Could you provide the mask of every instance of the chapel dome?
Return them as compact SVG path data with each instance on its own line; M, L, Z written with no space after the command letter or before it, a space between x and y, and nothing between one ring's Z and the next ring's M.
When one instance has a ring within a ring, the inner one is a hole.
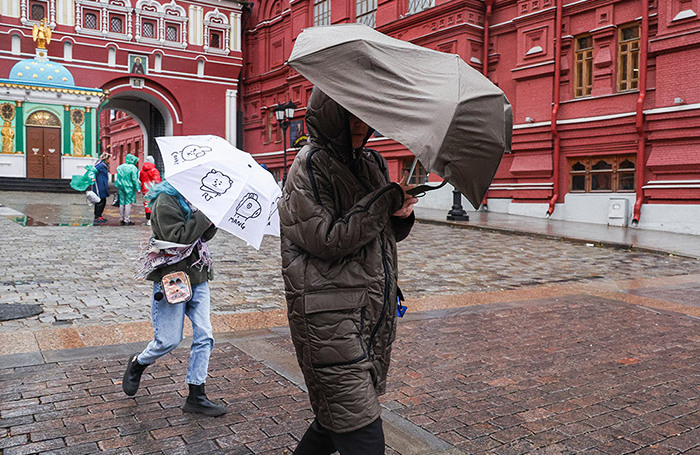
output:
M61 64L47 60L45 61L40 61L36 59L26 59L15 64L12 69L9 76L10 81L26 84L36 84L73 87L75 84L73 76L67 68Z

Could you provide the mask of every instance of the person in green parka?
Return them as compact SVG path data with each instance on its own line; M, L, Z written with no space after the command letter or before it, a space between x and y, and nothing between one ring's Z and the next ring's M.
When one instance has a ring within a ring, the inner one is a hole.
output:
M138 158L131 154L126 154L125 163L118 166L116 172L115 185L118 191L121 225L135 225L130 220L131 205L136 202L136 193L141 190L138 167L136 165L138 162Z

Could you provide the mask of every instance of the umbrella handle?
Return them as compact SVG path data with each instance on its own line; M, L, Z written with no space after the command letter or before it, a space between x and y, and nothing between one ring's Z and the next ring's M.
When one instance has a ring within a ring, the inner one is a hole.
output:
M447 184L447 180L443 180L443 182L436 186L433 186L425 184L418 185L415 187L407 190L406 193L416 197L421 197L425 192L441 188Z

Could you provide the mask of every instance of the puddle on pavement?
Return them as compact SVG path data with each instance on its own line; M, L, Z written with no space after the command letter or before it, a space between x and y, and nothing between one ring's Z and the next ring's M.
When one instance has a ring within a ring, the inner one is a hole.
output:
M82 220L59 220L55 222L43 221L38 220L34 218L24 215L26 216L7 216L10 220L23 226L91 226L94 224L91 222L85 222Z

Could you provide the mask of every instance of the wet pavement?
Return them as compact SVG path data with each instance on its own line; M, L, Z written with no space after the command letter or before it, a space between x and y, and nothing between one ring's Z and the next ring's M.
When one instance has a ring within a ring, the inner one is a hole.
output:
M586 246L586 242L563 240L555 236L517 235L501 230L465 229L459 225L417 223L411 236L399 244L400 284L408 299L409 313L400 323L386 395L383 399L387 453L409 455L477 453L700 453L698 345L700 260L633 248ZM211 362L207 393L229 404L229 415L214 420L181 413L188 343L147 370L142 390L132 399L119 390L125 359L151 339L148 283L133 281L139 250L150 234L141 207L134 207L136 226L119 226L115 208L107 207L108 226L90 226L91 211L80 194L56 195L0 192L0 204L36 222L25 226L6 217L0 219L3 276L0 286L0 304L40 304L45 312L30 318L0 322L0 451L4 453L202 453L279 454L294 447L311 414L286 327L277 238L266 238L259 253L229 234L219 233L210 244L215 263L215 279L212 283L212 318L217 341Z

